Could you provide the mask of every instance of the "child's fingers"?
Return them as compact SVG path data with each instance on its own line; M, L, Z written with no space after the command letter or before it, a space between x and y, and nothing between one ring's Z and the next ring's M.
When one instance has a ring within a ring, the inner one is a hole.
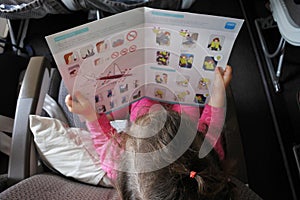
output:
M227 65L224 70L222 67L217 67L215 71L215 75L216 75L215 79L215 83L217 80L217 85L221 84L222 81L222 84L226 87L228 86L232 78L232 70L231 66Z
M225 86L226 87L228 86L232 78L232 67L228 65L227 65L224 71L223 78Z
M72 98L70 94L68 94L65 98L65 103L68 108L72 107Z
M223 84L224 86L224 82L222 74L223 74L223 69L221 67L217 67L215 70L215 74L214 87L222 87Z
M231 76L232 72L232 67L228 65L225 67L224 74L225 76L226 74L229 75L230 74Z

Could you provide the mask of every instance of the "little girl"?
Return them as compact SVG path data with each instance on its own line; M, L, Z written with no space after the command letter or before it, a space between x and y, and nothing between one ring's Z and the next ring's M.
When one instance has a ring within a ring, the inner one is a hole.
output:
M173 199L233 199L232 186L227 175L222 168L221 161L226 157L221 143L220 136L225 117L225 89L228 85L232 76L232 70L230 66L226 66L225 70L216 67L212 91L208 102L205 106L199 120L199 108L177 104L171 105L161 103L145 98L130 105L130 117L131 125L126 133L119 133L112 127L108 118L105 114L97 114L92 104L78 92L74 94L76 102L69 94L66 98L66 105L71 112L81 115L86 119L87 127L91 133L95 148L99 155L101 161L102 169L106 171L105 181L110 180L117 189L122 199Z

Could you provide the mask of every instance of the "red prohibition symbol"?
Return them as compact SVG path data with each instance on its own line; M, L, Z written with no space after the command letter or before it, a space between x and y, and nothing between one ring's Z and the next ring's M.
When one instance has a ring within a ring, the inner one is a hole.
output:
M134 52L136 50L137 46L135 45L133 45L129 47L129 51L132 52Z
M126 39L129 41L132 41L136 39L137 35L137 31L133 30L131 31L126 35Z
M119 52L114 52L111 54L111 58L114 59L118 57L119 56Z
M128 52L128 50L129 49L125 48L121 50L120 53L122 55L126 55Z

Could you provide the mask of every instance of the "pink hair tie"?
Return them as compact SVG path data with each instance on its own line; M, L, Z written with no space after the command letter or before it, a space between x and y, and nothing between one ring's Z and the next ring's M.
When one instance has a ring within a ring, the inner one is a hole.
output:
M191 171L190 174L190 178L194 178L195 177L197 173L195 171Z

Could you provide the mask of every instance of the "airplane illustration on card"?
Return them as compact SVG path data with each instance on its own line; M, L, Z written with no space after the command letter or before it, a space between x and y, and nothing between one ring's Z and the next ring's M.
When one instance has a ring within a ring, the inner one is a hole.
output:
M121 70L119 66L116 64L114 64L113 69L108 72L105 76L98 77L97 80L105 80L118 79L130 76L131 76L133 75L128 72L132 69L129 68L128 70L127 68L123 70Z

